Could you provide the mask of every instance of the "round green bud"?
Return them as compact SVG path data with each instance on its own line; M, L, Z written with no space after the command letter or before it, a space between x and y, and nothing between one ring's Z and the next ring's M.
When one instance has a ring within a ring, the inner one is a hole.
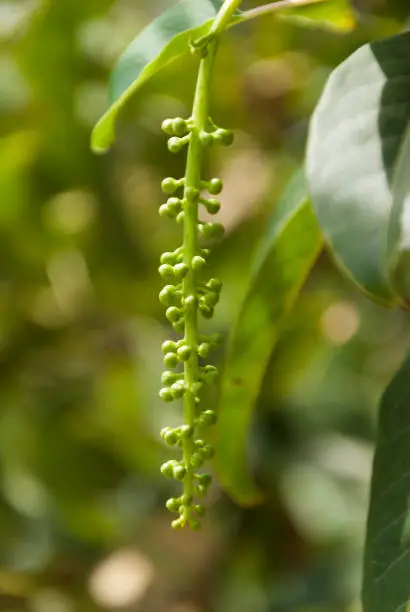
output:
M187 201L191 203L196 203L199 199L200 193L198 189L191 187L187 187L184 194Z
M188 309L193 307L196 306L197 302L197 300L195 296L194 295L190 295L185 298L184 299L184 306L188 308Z
M201 504L196 504L195 506L194 504L193 511L194 511L196 515L201 517L204 516L205 512L205 507Z
M219 293L215 292L211 292L204 296L203 297L203 303L204 303L211 308L215 307L219 301Z
M173 285L167 285L160 291L159 296L159 301L165 306L170 306L175 298L176 296L176 287ZM167 265L169 264L165 264L163 265Z
M218 380L218 372L216 371L212 371L205 374L205 379L207 384L210 385L216 384Z
M180 212L182 208L182 201L178 198L174 197L170 197L167 201L166 205L173 215L177 216Z
M162 264L167 264L174 265L177 261L177 254L173 252L166 252L161 255L160 262Z
M164 354L177 352L176 351L177 349L177 345L175 342L169 340L165 341L164 341L161 346L161 349Z
M216 424L217 420L217 416L215 412L215 411L210 410L206 410L201 413L200 417L202 422L204 426L211 426Z
M181 518L174 520L171 524L172 529L177 530L182 530L185 525L185 521Z
M228 146L232 144L234 139L234 135L232 131L220 128L218 128L213 134L216 141L224 146Z
M208 460L213 458L215 454L215 451L212 445L208 444L204 446L202 450L203 456Z
M168 264L161 264L158 270L160 275L165 279L173 279L174 277L174 270L172 266Z
M162 131L168 135L172 136L174 134L173 125L173 120L171 119L165 119L162 123L161 127Z
M168 141L168 150L172 153L177 153L181 151L185 143L181 138L177 137L173 136L175 137L171 137Z
M202 270L206 265L207 262L206 261L203 257L196 255L198 256L194 256L192 260L192 268L196 271Z
M174 323L180 320L181 316L181 310L175 307L171 307L166 310L166 318L172 323Z
M175 213L169 208L167 204L164 204L160 206L159 211L159 215L162 217L170 218L171 219L175 218Z
M168 386L172 385L176 380L177 376L174 372L167 370L161 374L161 381L163 385Z
M213 195L217 195L221 193L223 188L223 184L220 178L213 178L208 182L207 187L209 192Z
M203 452L196 452L192 454L190 463L193 468L201 468L204 462L204 457L202 453Z
M166 354L165 354L163 359L164 363L164 365L168 368L174 368L178 366L179 360L176 354L174 353L168 353Z
M183 424L179 429L180 434L182 437L187 439L192 437L192 436L194 432L193 427L187 424Z
M173 476L175 480L182 481L184 478L186 474L186 470L183 466L179 465L178 465L173 468Z
M195 519L191 518L189 520L189 526L193 531L197 531L201 529L201 523Z
M224 232L224 229L222 225L218 223L205 223L200 225L200 231L204 238L209 239L219 238L223 236Z
M170 428L166 428L161 431L161 436L164 441L171 446L175 445L179 439L178 435L176 431Z
M184 263L179 263L174 266L174 273L176 277L178 280L182 280L187 275L188 271L188 266Z
M211 349L211 345L207 343L203 343L199 345L197 351L198 355L202 358L206 358L208 355Z
M178 356L181 361L187 361L190 357L192 352L190 348L188 346L184 345L179 348L178 347L177 354Z
M173 479L174 468L173 464L169 461L161 465L160 470L163 476L169 479Z
M200 141L203 147L207 147L211 145L212 145L214 138L213 134L206 132L201 132L200 135Z
M204 440L200 439L199 439L195 441L195 446L199 448L200 448L204 447L206 443L205 442ZM169 429L171 428L166 428Z
M174 178L168 177L162 181L161 186L162 191L167 194L171 194L175 193L179 186L177 181Z
M185 389L184 384L182 381L178 381L171 385L171 390L175 399L181 398L184 394Z
M209 306L201 300L199 304L199 309L203 317L208 319L212 318L212 317L214 313L214 309Z
M219 281L221 280L215 278L211 278L207 283L207 287L213 291L218 292L218 293L221 291L222 287L222 281Z
M220 211L221 205L219 201L215 199L208 199L206 202L205 206L209 214L214 215L218 213Z
M173 133L177 136L181 137L185 135L187 132L187 123L183 118L179 117L176 117L172 122Z
M171 402L174 400L174 396L172 391L167 387L162 387L159 392L159 396L163 401L167 402Z
M177 223L182 224L184 221L185 215L184 211L182 211L177 215L176 220Z
M180 500L176 498L172 498L168 499L165 505L166 507L170 512L177 513L179 512L180 504Z

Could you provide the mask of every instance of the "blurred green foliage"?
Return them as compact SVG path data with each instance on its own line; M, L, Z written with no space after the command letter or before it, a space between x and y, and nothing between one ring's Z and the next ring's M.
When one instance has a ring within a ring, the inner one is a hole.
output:
M262 506L246 510L236 507L218 486L213 489L211 510L202 534L172 533L163 503L172 491L157 469L170 452L159 442L159 428L179 422L178 410L163 405L157 397L161 365L160 344L169 332L157 296L161 283L157 273L158 254L178 243L177 227L158 218L161 177L180 172L183 160L169 155L159 128L163 117L189 113L196 63L191 57L165 71L142 90L122 118L117 144L106 157L94 157L89 148L90 129L106 108L106 85L113 62L139 29L170 4L169 0L0 0L0 234L1 238L0 301L0 606L3 611L62 612L121 609L151 612L249 612L356 612L376 401L408 347L410 328L402 312L390 312L367 301L343 281L323 254L283 331L264 378L248 446L250 466L267 499ZM228 235L213 255L212 267L225 282L223 300L211 327L227 337L246 289L251 256L289 176L302 159L309 117L329 71L361 43L398 31L401 26L378 0L356 0L360 25L353 34L337 35L268 18L231 31L222 46L216 78L213 117L237 131L236 145L211 162L226 181L221 218ZM408 14L407 2L395 2L400 19Z

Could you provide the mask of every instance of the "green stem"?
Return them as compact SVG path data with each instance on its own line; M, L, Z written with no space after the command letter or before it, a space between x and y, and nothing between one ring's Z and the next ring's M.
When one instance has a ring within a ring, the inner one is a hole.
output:
M211 37L221 33L226 29L231 21L234 14L242 3L242 0L226 0L222 6L218 14L213 23L209 33Z
M212 71L217 48L217 41L213 41L209 44L206 56L201 60L195 94L192 118L191 134L187 157L185 180L184 205L184 261L188 268L188 272L183 282L183 300L191 296L196 297L196 273L192 266L192 260L198 253L198 199L188 197L192 190L200 191L201 187L201 172L203 157L203 146L200 139L201 133L205 131L209 113L209 105ZM186 391L184 397L184 410L185 422L194 428L196 413L195 395L191 390L192 386L198 379L198 358L197 354L198 338L198 307L196 303L188 308L185 315L185 343L191 350L191 355L184 365L184 379ZM184 495L189 496L193 495L193 469L190 464L193 451L193 438L185 438L183 449L187 473L184 479Z
M269 14L273 13L279 10L291 8L296 8L328 1L329 0L277 0L279 1L241 12L240 15L233 16L228 26L229 27Z

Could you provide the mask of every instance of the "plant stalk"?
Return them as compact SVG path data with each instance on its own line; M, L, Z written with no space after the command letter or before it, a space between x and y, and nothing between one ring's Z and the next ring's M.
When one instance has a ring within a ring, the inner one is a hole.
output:
M206 56L201 59L193 106L191 138L188 146L184 194L184 235L183 239L184 257L184 262L188 267L188 272L183 281L183 300L191 296L197 297L196 273L192 266L192 260L198 253L198 201L189 197L189 193L193 190L201 191L201 173L203 158L203 145L200 138L201 133L205 132L208 120L212 72L217 48L218 41L214 40L209 43ZM184 396L184 409L185 423L194 428L196 413L195 395L191 390L192 386L198 379L198 358L197 354L198 340L198 306L196 302L187 309L185 317L185 343L191 350L190 358L184 363L184 381L186 390ZM190 464L193 451L193 441L191 436L184 440L183 448L187 474L184 479L184 494L188 496L193 495L193 469Z

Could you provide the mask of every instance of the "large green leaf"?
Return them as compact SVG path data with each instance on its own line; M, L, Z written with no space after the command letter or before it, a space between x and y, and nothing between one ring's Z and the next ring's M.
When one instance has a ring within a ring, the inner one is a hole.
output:
M298 175L290 185L275 213L267 234L256 255L250 286L242 306L231 337L221 387L219 402L218 449L216 454L219 477L223 485L237 501L245 505L255 503L261 498L249 474L246 455L246 440L252 415L269 359L286 315L292 307L304 282L322 246L321 234L315 216L307 199L304 177Z
M188 52L190 39L198 38L206 33L224 0L180 0L178 3L163 13L142 31L132 42L121 57L112 75L109 91L109 109L95 127L92 137L92 147L95 152L105 152L113 142L115 136L114 131L116 117L123 106L136 91L166 65Z
M410 172L410 32L363 46L334 71L326 86L311 123L307 157L307 172L312 200L327 241L338 263L362 289L375 299L391 306L408 301L410 296L409 252L410 246Z
M387 389L381 402L376 450L374 460L366 540L363 586L363 602L364 612L405 612L410 598L410 412L410 357L409 355Z
M180 0L177 4L163 13L141 32L137 36L124 52L112 74L109 90L109 108L93 130L91 146L95 152L104 153L115 139L115 122L118 114L127 101L150 79L163 68L189 51L189 41L199 38L207 33L224 0ZM344 31L352 25L352 15L346 0L306 0L313 3L323 4L323 8L285 8L285 13L296 19L300 11L301 23L329 27L333 29ZM237 25L259 16L256 11L237 12L231 25ZM278 7L270 6L269 11L281 9L281 2L277 2Z

